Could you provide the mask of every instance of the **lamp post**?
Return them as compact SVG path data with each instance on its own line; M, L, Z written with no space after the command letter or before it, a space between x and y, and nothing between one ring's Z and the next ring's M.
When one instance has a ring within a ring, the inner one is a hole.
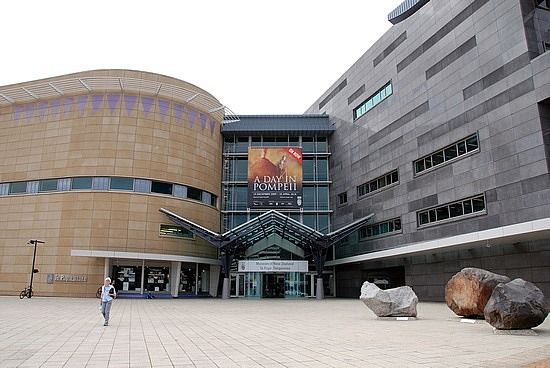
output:
M44 244L45 242L44 241L33 239L35 240L29 240L26 244L34 245L33 260L29 289L28 298L32 298L32 286L34 273L38 273L38 269L35 269L35 264L36 254L37 244Z

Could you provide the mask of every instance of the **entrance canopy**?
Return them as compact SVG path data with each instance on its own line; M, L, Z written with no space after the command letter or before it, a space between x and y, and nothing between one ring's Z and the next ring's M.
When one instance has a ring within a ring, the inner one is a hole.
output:
M161 208L160 212L164 213L170 220L220 249L221 255L227 254L233 257L238 249L246 249L272 234L277 234L283 239L287 240L303 250L311 252L315 259L318 271L322 272L320 264L324 263L324 255L329 247L366 224L373 218L374 214L370 214L328 234L324 234L285 215L275 210L271 210L239 226L224 233L216 233L166 209ZM318 260L318 256L322 257L323 261ZM225 270L226 264L222 258Z

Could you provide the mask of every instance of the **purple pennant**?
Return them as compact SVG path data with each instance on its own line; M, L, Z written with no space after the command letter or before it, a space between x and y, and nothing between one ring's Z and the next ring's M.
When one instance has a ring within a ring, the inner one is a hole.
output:
M213 135L216 124L216 121L212 119L209 120L210 130L211 136Z
M60 101L58 100L54 100L50 102L51 109L52 115L56 115L59 113L60 109Z
M170 102L166 100L159 99L158 101L159 107L160 117L163 122L167 114L168 109L169 109Z
M23 112L24 109L22 105L16 105L15 108L15 119L16 121L19 120L20 117Z
M72 111L73 99L72 97L69 97L64 100L64 115L66 116Z
M193 128L195 123L196 113L193 109L189 108L187 108L188 118L189 120L189 124L190 128Z
M183 109L184 111L183 105L179 104L175 104L174 108L175 112L176 121L179 122L181 119L182 113L183 115Z
M205 114L201 113L199 115L200 118L201 128L204 130L206 126L207 120L207 118Z
M27 119L31 119L33 117L34 113L34 107L35 109L34 103L31 103L26 106L26 113Z
M97 112L100 107L100 106L103 101L103 95L92 95L92 112Z
M153 102L153 98L144 96L142 96L141 99L143 110L143 111L146 117L148 115L151 109Z
M137 100L137 96L133 95L125 95L124 98L127 114L130 115L132 110L133 110Z
M48 104L47 102L40 102L39 105L39 116L41 121L43 121L45 118L46 113Z
M82 95L78 97L78 111L79 115L83 115L87 103L88 97L88 95Z
M107 95L107 99L111 115L113 113L117 106L120 99L120 95L118 94L110 94L112 95Z

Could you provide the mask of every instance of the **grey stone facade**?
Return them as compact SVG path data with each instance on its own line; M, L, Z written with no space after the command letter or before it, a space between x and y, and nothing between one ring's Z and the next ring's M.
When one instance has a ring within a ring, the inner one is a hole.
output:
M395 25L385 34L308 109L306 113L327 113L337 129L331 139L330 170L333 182L331 189L332 227L336 229L368 213L375 213L376 222L401 217L402 230L385 236L360 241L358 236L353 236L336 250L336 258L340 259L421 242L550 218L550 53L544 48L550 22L550 10L535 6L531 0L431 0L410 17ZM546 296L550 297L550 262L548 254L550 235L538 233L536 242L529 233L512 241L495 241L491 248L454 251L439 254L445 261L430 260L430 256L411 256L337 267L337 295L357 297L361 281L361 269L405 266L406 283L413 286L421 299L437 300L442 298L442 285L462 266L484 267L496 272L524 278L540 285ZM486 210L483 214L419 227L417 211L470 197L484 194ZM477 134L480 150L416 175L412 162L473 134ZM357 187L396 169L399 171L399 183L359 198ZM392 83L393 93L355 121L353 110L388 82ZM521 267L516 265L529 258L543 259L546 263ZM337 195L347 191L348 204L338 206ZM512 254L503 254L510 245L514 250Z

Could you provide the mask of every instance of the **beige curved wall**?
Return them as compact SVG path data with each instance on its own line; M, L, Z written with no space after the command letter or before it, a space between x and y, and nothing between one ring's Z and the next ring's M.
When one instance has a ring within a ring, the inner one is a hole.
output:
M221 164L220 119L192 106L196 114L194 123L187 112L179 115L175 108L176 104L189 108L185 101L163 99L164 105L168 100L169 107L163 115L158 98L129 92L127 96L136 96L137 103L129 110L122 92L116 105L106 98L117 91L90 91L84 109L77 102L81 95L59 97L60 107L57 112L55 100L38 100L33 107L12 105L0 108L0 182L7 182L81 176L118 176L158 180L192 186L220 196ZM30 239L38 238L47 241L37 252L38 273L34 287L37 295L91 295L102 280L104 269L103 258L71 257L71 249L108 250L216 258L216 249L201 240L173 239L159 236L159 225L171 223L158 209L165 207L215 231L219 231L219 212L217 208L196 201L160 195L118 191L72 191L49 193L0 196L0 248L2 255L0 266L0 294L16 294L27 285L32 261L32 247L24 244ZM46 284L47 273L88 275L88 283ZM99 71L98 74L121 73L138 78L161 80L191 88L196 87L175 79L148 73L125 71ZM154 102L149 112L145 112L141 97L152 98ZM63 104L71 96L74 102L70 109ZM97 106L98 97L91 97L103 95L102 102ZM80 73L89 77L95 72Z

